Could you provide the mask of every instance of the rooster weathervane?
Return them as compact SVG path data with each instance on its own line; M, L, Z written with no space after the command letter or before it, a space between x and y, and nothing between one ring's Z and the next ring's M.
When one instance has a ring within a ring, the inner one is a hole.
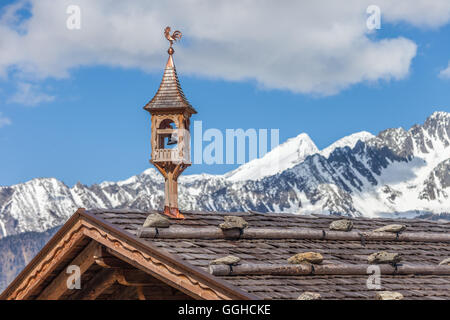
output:
M171 29L168 25L164 30L164 34L166 38L170 43L169 54L173 54L174 51L173 46L172 48L174 42L181 40L182 36L182 33L178 30L174 31L171 35Z

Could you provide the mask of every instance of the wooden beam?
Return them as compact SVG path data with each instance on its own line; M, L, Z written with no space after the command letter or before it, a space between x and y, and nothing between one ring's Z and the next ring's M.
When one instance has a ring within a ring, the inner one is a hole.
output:
M179 162L175 167L173 171L173 179L176 181L179 175L179 172L182 166L181 162L180 164Z
M157 130L157 134L161 134L170 135L177 131L176 129L157 129L156 132Z
M139 287L126 287L118 286L107 299L108 300L136 300L137 298L137 288Z
M248 275L246 276L259 275L290 276L301 275L367 275L368 264L329 264L319 265L301 264L241 264L231 268L227 265L210 265L209 268L210 273L216 276L241 275ZM450 266L428 265L408 265L404 264L396 266L387 265L378 265L382 275L450 275Z
M349 232L337 231L333 231L305 228L287 228L283 229L270 227L258 228L250 227L242 230L242 235L239 231L231 233L222 231L218 226L210 226L194 228L174 225L169 228L165 229L145 228L141 227L138 231L138 237L142 237L168 239L224 239L235 236L242 239L265 239L269 240L274 239L293 240L298 239L344 241L360 241L364 239L368 241L429 242L450 242L450 234L444 233L404 232L400 234L381 232L363 232L353 231Z
M134 267L147 273L148 271L144 269L142 265L141 265L135 261L110 248L106 248L108 252L122 260L126 261L130 264L134 266ZM184 293L189 296L194 293L190 291L183 288L177 284L175 283L171 284L167 283L168 279L163 277L160 278L160 275L159 277L156 273L151 275L152 276L169 286L174 288Z
M165 229L160 228L159 227L157 231L153 226L148 228L140 227L138 230L137 236L140 238L150 238L173 239L215 239L238 238L243 234L239 229L232 229L225 232L218 227L211 226L194 228L190 227L178 226L175 225ZM248 230L243 230L244 234Z
M117 258L113 256L107 252L106 247L100 245L97 251L94 255L94 259L96 264L104 268L117 268L124 269L133 268L133 267L124 261Z
M131 286L126 287L122 286L114 286L114 290L109 296L105 296L105 299L110 300L188 300L193 299L182 292L163 284L162 286L141 286L137 287Z
M97 274L88 282L86 284L82 284L83 289L73 295L73 296L69 297L70 300L95 300L102 292L108 288L117 281L118 277L118 273L113 269L104 269Z
M146 297L143 290L143 289L142 285L141 287L137 287L137 295L139 300L146 300Z
M37 300L56 300L60 298L68 289L67 284L67 280L70 275L66 273L67 269L68 268L64 268L58 275L40 294L37 298ZM68 266L73 265L80 267L80 275L84 273L94 262L94 255L100 246L100 244L95 241L91 240L89 244L82 250L80 254L68 264Z
M166 180L168 176L167 177L167 172L165 171L163 167L160 166L160 165L153 161L150 162L158 169L158 170L163 176Z
M121 285L128 286L167 286L165 283L153 277L147 273L143 271L136 269L131 270L120 270L119 274L118 281Z
M166 287L140 287L142 288L142 292L146 299L147 300L191 300L192 298L184 293L168 286L164 286Z

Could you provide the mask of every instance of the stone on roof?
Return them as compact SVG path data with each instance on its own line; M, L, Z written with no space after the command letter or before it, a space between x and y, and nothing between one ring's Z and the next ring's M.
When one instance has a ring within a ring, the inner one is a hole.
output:
M388 291L382 291L376 293L376 299L379 300L402 300L404 297L401 293Z
M352 230L353 226L353 222L347 219L340 219L342 220L337 220L332 222L329 227L330 230L341 231L343 231L347 232Z
M229 265L233 266L238 264L239 263L241 259L240 258L235 256L230 255L228 256L216 259L210 262L211 265Z
M323 259L323 257L320 253L312 252L305 252L303 253L299 253L289 258L288 261L289 263L294 264L307 263L318 264L322 263Z
M401 261L401 257L400 254L391 252L381 251L382 252L377 252L372 254L368 256L368 262L371 264L395 264Z
M152 227L159 228L168 228L170 225L170 220L166 217L160 214L156 213L151 213L146 219L143 225L144 228Z
M298 298L298 300L320 300L321 296L319 293L309 292L303 292Z
M225 216L224 219L225 222L221 223L219 226L222 230L239 229L243 229L247 228L248 224L242 217L236 216Z
M401 224L392 224L388 225L375 229L374 232L385 232L398 233L404 231L406 228L406 226Z

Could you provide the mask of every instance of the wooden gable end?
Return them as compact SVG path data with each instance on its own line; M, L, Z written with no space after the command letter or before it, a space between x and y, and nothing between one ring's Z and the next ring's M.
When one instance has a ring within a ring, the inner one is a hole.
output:
M249 299L256 298L216 278L197 268L187 264L168 253L154 247L102 221L97 220L80 208L58 232L32 261L1 295L0 299L17 300L63 300L67 299L80 300L110 299L114 300L139 299ZM69 289L69 284L79 270L80 287Z

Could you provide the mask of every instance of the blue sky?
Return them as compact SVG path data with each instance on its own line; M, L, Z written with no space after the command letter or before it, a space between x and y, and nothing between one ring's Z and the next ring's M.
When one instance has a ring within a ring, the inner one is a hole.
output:
M152 48L151 65L141 68L138 63L130 63L122 47L116 47L123 54L106 62L97 57L114 54L115 47L93 53L76 49L65 53L68 60L74 60L70 54L88 57L68 63L61 58L62 63L53 65L41 61L38 46L27 47L26 39L9 43L7 37L0 38L0 46L18 46L37 51L24 56L20 63L0 55L0 65L6 70L0 80L0 185L9 185L40 177L55 177L70 185L80 181L85 184L125 179L149 168L150 130L149 115L142 108L152 97L158 88L167 56L167 42L162 36L163 24L147 45ZM292 87L270 78L270 71L252 79L252 70L257 73L266 66L252 66L246 75L233 80L233 73L215 66L222 61L229 64L228 56L213 55L216 51L205 53L212 59L195 65L188 50L201 40L189 37L189 25L186 21L185 40L176 45L175 62L184 92L198 112L192 120L202 120L204 129L217 128L224 131L228 128L280 128L280 143L305 131L321 149L340 138L363 129L374 134L389 127L409 127L416 123L422 123L434 111L450 111L450 79L438 75L448 66L450 58L450 26L446 17L437 25L415 22L414 18L398 18L394 15L386 22L382 21L382 29L365 37L375 43L383 39L405 38L417 45L417 50L409 65L407 74L395 75L387 80L383 75L374 80L357 79L331 90L301 85ZM195 165L184 173L225 173L237 165ZM285 66L284 74L293 82L305 76L300 68ZM26 10L17 14L26 20L33 19L33 13ZM32 74L23 67L35 63L40 71ZM250 52L253 60L266 53L262 49ZM22 26L23 20L7 23L8 28ZM207 62L211 63L211 74L195 70L209 67ZM15 1L2 1L2 10L7 5ZM40 34L52 33L43 26ZM57 39L45 41L46 48ZM140 53L134 53L133 59L141 59Z

